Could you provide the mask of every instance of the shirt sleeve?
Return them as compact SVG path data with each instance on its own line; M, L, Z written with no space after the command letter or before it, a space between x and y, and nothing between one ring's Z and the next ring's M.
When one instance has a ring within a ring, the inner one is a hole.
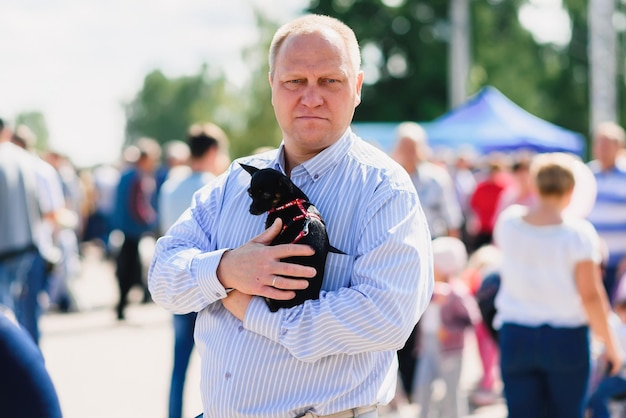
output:
M331 291L321 292L319 300L309 300L301 305L271 313L260 298L254 298L245 314L244 327L282 345L295 357L302 361L312 362L329 355L348 355L374 351L397 350L403 346L430 300L433 289L431 238L424 215L414 191L403 190L386 196L376 196L371 201L366 219L357 223L365 226L360 232L356 255L331 255L328 265L330 269L327 274L347 277L330 277L330 280L344 281L350 285Z
M152 296L156 303L175 314L182 314L200 311L209 305L226 297L226 291L217 277L216 271L223 254L228 248L219 249L211 248L210 238L205 231L210 231L216 217L220 187L209 190L212 195L205 199L201 191L196 193L192 202L191 210L186 211L164 236L158 239L148 275L148 285Z
M577 230L577 239L572 242L575 244L574 251L575 262L591 260L595 263L599 264L602 259L600 241L600 239L595 229L592 224L585 220L580 220L579 228Z

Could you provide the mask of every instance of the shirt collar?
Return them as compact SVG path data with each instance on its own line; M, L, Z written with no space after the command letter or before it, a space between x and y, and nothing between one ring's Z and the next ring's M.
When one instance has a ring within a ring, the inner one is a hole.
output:
M350 128L348 128L339 140L312 158L293 168L292 174L297 174L306 173L313 181L317 180L336 165L340 160L347 153L351 146L355 137ZM270 166L275 169L285 173L285 167L284 142L282 142L275 159L271 162Z

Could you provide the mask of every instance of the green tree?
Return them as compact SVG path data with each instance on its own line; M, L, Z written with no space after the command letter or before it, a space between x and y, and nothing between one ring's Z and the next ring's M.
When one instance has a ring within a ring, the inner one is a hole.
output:
M142 136L152 137L161 143L174 139L184 139L187 130L190 125L197 122L210 121L219 125L229 134L240 129L236 111L241 105L235 90L229 85L224 75L220 73L210 73L208 67L204 64L198 74L168 79L160 70L154 70L146 76L142 87L133 100L125 106L126 120L126 146Z
M246 101L243 114L241 115L244 120L244 127L238 138L239 140L233 144L231 151L234 156L250 155L255 149L265 146L275 147L279 145L282 138L280 129L276 121L271 101L271 91L268 79L269 68L268 57L269 47L273 34L279 26L266 16L256 7L254 12L258 34L258 41L243 50L243 58L252 70L248 81L243 88Z
M282 138L271 104L271 92L268 80L269 69L267 55L272 36L278 25L256 8L255 15L259 40L242 51L244 61L250 70L250 75L244 85L238 89L231 85L222 73L210 73L205 65L198 74L168 79L160 70L154 70L145 77L143 85L132 101L125 106L126 116L126 146L142 136L152 137L163 143L172 139L181 139L191 123L202 121L211 121L221 126L229 136L231 157L235 158L250 154L256 149L263 146L278 146Z
M355 32L362 48L363 63L366 79L362 94L362 102L355 112L355 120L369 121L427 120L437 117L447 109L447 43L449 34L447 19L447 0L433 0L428 2L365 0L312 0L308 12L334 16L348 24Z
M49 141L49 133L45 117L40 111L28 111L18 114L15 120L15 126L24 125L29 127L35 135L37 140L35 148L39 151L43 151L48 149Z
M361 44L367 81L363 91L363 101L356 111L355 120L386 121L409 120L431 120L447 111L447 53L449 37L448 0L423 1L413 0L311 0L308 11L337 17L354 29ZM530 32L521 25L518 17L519 9L530 0L471 0L471 12L472 66L468 86L470 94L487 85L493 85L529 112L566 128L583 133L588 133L589 108L587 0L568 0L563 3L571 19L572 40L566 45L538 44ZM616 23L621 29L620 88L621 120L626 122L626 3L619 2Z

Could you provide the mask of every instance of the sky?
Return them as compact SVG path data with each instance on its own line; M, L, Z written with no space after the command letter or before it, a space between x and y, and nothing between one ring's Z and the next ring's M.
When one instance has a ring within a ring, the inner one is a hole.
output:
M247 76L247 70L241 59L241 52L244 47L255 43L257 37L251 4L257 4L275 21L282 23L297 15L309 2L304 0L16 0L1 0L0 5L0 117L11 123L20 112L40 111L44 114L50 135L49 144L52 149L67 154L78 167L87 167L100 163L117 161L124 135L124 119L123 104L130 102L141 87L145 75L158 67L169 77L196 74L203 62L222 70L233 83L242 85ZM562 0L531 0L520 14L520 20L539 37L538 41L562 43L569 41L569 19L562 7Z
M235 84L247 78L246 68L241 59L241 52L244 47L255 43L257 36L251 3L260 5L270 17L281 23L297 15L309 2L305 0L14 0L3 0L0 4L0 117L11 123L20 112L39 111L44 114L50 135L49 142L50 148L68 155L77 166L86 167L105 162L115 162L118 158L124 134L124 119L123 104L129 102L140 89L145 75L154 69L160 69L169 77L198 73L202 63L207 62L211 68L220 68Z

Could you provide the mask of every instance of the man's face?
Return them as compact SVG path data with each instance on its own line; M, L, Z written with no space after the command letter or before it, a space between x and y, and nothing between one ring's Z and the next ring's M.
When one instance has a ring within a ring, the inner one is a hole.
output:
M612 168L615 164L616 159L620 148L619 142L615 140L609 138L599 133L594 139L593 146L593 153L596 159L599 161L602 168L607 169Z
M283 132L286 150L298 163L312 157L338 140L350 124L356 107L359 103L363 77L363 73L354 74L343 40L333 32L325 32L306 35L290 36L283 43L276 57L273 74L270 78L272 93L272 102L278 122Z

